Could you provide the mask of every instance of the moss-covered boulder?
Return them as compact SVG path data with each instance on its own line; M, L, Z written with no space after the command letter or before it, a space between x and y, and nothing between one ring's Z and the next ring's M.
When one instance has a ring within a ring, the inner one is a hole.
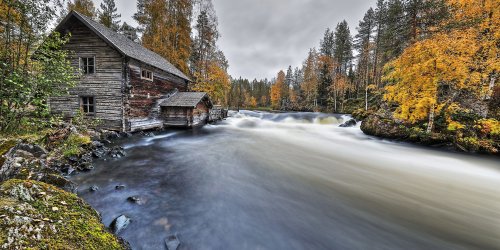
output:
M409 132L407 128L402 124L398 124L391 119L383 118L377 115L368 115L363 121L361 126L361 130L366 134L390 139L397 139L404 140L409 137Z
M126 249L127 247L120 239L108 232L101 222L98 213L74 194L67 192L45 183L35 181L11 179L1 184L0 189L0 249Z
M14 147L17 143L17 141L13 140L6 140L4 141L0 141L0 165L1 167L4 163L6 159L5 155L9 152L10 149Z

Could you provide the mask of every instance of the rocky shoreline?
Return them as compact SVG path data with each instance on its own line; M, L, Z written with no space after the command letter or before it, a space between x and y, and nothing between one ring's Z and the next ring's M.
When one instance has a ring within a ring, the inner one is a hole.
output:
M358 112L353 114L357 121L362 121L361 129L365 134L382 138L412 143L425 146L437 148L443 148L459 152L474 153L494 155L500 155L500 141L496 138L492 138L483 135L478 127L470 124L468 131L462 131L459 133L452 131L440 131L427 133L424 128L426 124L418 125L411 125L399 122L392 118L392 115L378 112Z
M71 125L67 125L34 142L26 139L0 141L0 248L7 249L39 248L44 249L130 249L129 243L115 235L130 223L130 219L124 216L118 217L108 228L101 223L101 218L98 212L76 195L78 186L67 178L74 174L93 170L93 158L117 158L125 156L124 148L112 146L112 140L133 136L129 133L119 133L108 131L80 130ZM153 134L140 133L144 136L152 136ZM83 140L74 140L70 138L86 138ZM74 146L71 141L76 141Z

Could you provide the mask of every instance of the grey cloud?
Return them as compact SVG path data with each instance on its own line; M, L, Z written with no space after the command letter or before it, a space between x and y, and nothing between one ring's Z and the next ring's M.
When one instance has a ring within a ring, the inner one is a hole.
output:
M255 78L273 78L280 69L286 69L290 64L294 67L301 65L311 47L318 47L320 41L326 28L335 28L336 24L345 19L349 22L352 35L367 9L375 5L376 0L213 0L219 20L219 29L222 36L219 41L219 46L224 52L230 63L229 73L234 77ZM116 0L118 10L122 15L122 21L136 25L135 21L131 17L136 11L136 0ZM97 8L101 0L94 0Z
M305 58L309 48L318 46L325 29L329 27L333 29L337 23L345 19L349 22L351 30L353 34L358 23L368 8L375 4L375 0L249 0L215 0L215 5L219 21L219 28L222 35L219 44L225 53L230 63L230 74L235 77L256 78L273 78L280 69L286 69L288 65L299 66Z

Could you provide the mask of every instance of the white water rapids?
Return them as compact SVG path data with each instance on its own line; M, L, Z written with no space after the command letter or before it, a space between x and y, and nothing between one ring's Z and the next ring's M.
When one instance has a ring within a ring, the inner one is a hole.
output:
M164 249L163 239L176 232L182 243L181 249L500 249L500 162L498 158L455 153L384 140L364 135L359 128L338 128L339 124L350 117L315 113L286 113L278 114L245 111L237 113L221 124L207 126L199 130L166 132L150 138L131 138L118 143L126 148L127 157L118 160L96 161L96 170L73 178L80 186L80 194L101 213L105 224L120 214L127 214L134 221L121 235L136 249ZM132 195L141 196L147 203L143 206L127 203L126 198ZM97 194L86 191L90 185L98 185L100 189ZM123 191L113 190L119 183L128 187Z

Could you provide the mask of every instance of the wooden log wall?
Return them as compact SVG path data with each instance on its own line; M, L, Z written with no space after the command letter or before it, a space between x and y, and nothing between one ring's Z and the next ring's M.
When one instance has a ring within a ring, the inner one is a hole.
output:
M71 33L70 41L65 45L64 49L71 51L71 61L76 73L79 67L79 57L95 57L95 74L83 75L79 80L79 84L74 88L70 89L68 96L54 97L49 100L49 104L52 112L62 114L67 117L74 117L77 112L80 108L80 96L93 96L95 99L95 118L101 120L103 127L114 130L122 130L123 122L123 113L122 86L124 85L123 68L124 59L121 54L111 47L103 40L83 24L75 18L68 21L66 29Z
M127 109L127 119L135 119L148 118L157 100L177 88L181 92L186 90L187 85L183 79L145 64L133 59L131 59L128 64L128 69L127 69L130 81L128 86L129 92L127 98L128 102ZM145 79L141 79L141 69L146 69L153 72L153 81Z

